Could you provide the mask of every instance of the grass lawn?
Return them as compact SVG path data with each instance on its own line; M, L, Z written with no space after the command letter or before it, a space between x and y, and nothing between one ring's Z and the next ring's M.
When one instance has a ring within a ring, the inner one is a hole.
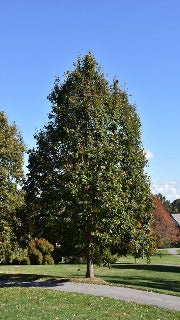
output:
M151 264L164 264L179 265L180 267L180 257L176 257L175 255L170 254L168 250L162 249L161 251L161 249L157 251L156 255L152 256L151 259ZM126 256L128 257L123 257L119 259L119 262L124 263L135 263L135 259L130 255ZM142 262L146 263L146 259L145 258L143 259L139 258L141 259L137 259L136 263L139 264L139 263L142 264ZM180 254L180 250L179 248L179 252Z
M140 263L134 264L121 263L117 264L113 264L111 269L104 267L99 267L95 266L95 276L103 280L110 285L120 285L146 290L180 296L180 267L176 266L171 266L139 264ZM85 281L84 275L85 275L86 265L80 265L60 264L58 265L46 265L16 266L11 265L7 266L0 266L0 279L10 279L10 280L18 278L35 279L58 279L67 278L76 281ZM76 270L80 269L80 271Z
M65 293L56 291L40 289L10 288L0 289L0 319L3 320L21 319L26 320L69 320L73 319L86 320L140 320L180 320L180 316L179 312L172 311L156 307L124 302L113 299L104 298L72 293Z

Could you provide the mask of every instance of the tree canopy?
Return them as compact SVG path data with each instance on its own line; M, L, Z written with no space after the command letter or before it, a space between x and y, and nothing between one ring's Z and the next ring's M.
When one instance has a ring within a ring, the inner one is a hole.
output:
M23 198L22 196L21 187L23 183L23 154L25 150L25 147L21 136L17 129L15 124L9 125L7 118L3 112L0 112L0 218L3 219L8 220L11 215L16 209L22 205Z
M170 215L165 207L158 197L154 196L153 195L153 200L155 205L155 209L153 210L154 220L152 225L153 231L154 234L156 239L157 247L168 247L172 244L176 245L175 244L179 241L179 236L178 238L179 231L175 224L170 216Z
M171 211L178 212L180 212L180 199L175 199L171 204Z
M64 82L56 79L54 88L49 96L53 108L49 116L49 120L42 130L35 135L37 146L29 151L29 173L26 187L27 193L27 202L31 212L33 212L32 218L36 224L53 235L69 234L69 241L74 243L81 248L82 254L87 258L87 277L93 277L93 263L96 250L114 246L119 253L124 254L131 246L132 241L142 244L138 247L138 255L148 254L148 250L151 246L151 233L150 229L152 201L150 194L149 182L144 170L146 162L140 135L140 120L133 105L129 104L128 95L125 91L120 89L116 79L110 86L93 55L89 53L83 57L79 57L73 71L66 72Z
M23 154L25 150L25 147L21 136L17 129L15 124L10 125L7 118L3 112L0 112L0 262L5 263L10 262L13 258L13 253L18 246L15 239L13 227L18 227L19 220L16 215L16 210L22 206L24 198L23 193L21 188L23 183Z

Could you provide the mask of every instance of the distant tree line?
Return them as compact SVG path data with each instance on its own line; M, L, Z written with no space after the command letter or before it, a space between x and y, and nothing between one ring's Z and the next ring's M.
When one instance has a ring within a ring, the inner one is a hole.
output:
M171 202L170 200L167 200L165 196L164 197L161 193L157 193L159 194L156 194L156 196L162 203L165 208L168 212L180 212L180 199L175 199L175 200Z

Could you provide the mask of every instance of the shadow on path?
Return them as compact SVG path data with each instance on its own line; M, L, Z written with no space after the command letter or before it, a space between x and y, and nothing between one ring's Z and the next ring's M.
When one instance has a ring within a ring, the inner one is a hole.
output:
M17 273L19 274L0 274L0 287L47 287L53 287L58 286L66 282L68 282L71 280L68 278L62 278L57 280L55 277L51 276L40 275L28 274L23 274Z

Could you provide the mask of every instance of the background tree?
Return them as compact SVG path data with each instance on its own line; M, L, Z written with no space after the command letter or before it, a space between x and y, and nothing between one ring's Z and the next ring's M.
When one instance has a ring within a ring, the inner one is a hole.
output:
M11 228L7 222L1 219L0 222L0 264L7 264L12 262L13 258L13 253L15 250L15 249L17 246L16 242L14 238L14 234Z
M171 200L165 199L167 198L160 193L159 193L155 195L161 202L165 209L169 212L173 211L172 208L173 210L173 206L171 202L169 201Z
M6 251L6 244L8 248L10 248L14 239L13 227L17 227L20 222L16 215L16 210L22 206L24 197L23 193L21 188L23 183L23 154L25 150L25 147L21 136L17 129L15 124L9 125L7 118L3 112L0 112L0 217L1 235L0 242L1 260L3 261L2 253ZM4 256L4 262L6 259Z
M180 212L180 199L178 199L174 200L171 204L171 211L174 212L172 211L176 212Z
M165 196L164 196L160 193L159 193L155 195L158 199L160 199L161 202L165 208L168 212L180 212L180 199L175 199L174 201L170 202L170 200L167 200Z
M29 151L29 174L26 188L27 192L27 201L34 225L40 227L42 234L44 229L52 237L53 232L60 243L63 238L56 235L71 234L69 241L81 250L81 254L87 258L87 277L94 277L93 271L94 249L98 248L102 251L113 244L120 253L126 253L130 247L130 243L136 235L140 225L143 230L144 237L149 238L151 219L151 201L148 179L144 173L145 159L140 137L140 121L134 106L129 103L127 94L119 89L116 79L110 87L92 54L87 54L83 58L79 58L72 72L67 72L63 84L57 79L53 90L48 99L53 103L48 123L35 137L38 147Z
M12 214L17 208L21 207L23 201L23 197L21 189L23 182L23 154L25 150L25 147L21 136L17 129L15 124L9 125L6 117L3 112L0 112L0 201L0 217L6 220L12 220Z
M153 231L154 234L156 239L157 247L161 248L164 247L168 247L173 244L173 245L177 243L179 239L178 238L179 231L166 209L161 202L160 199L155 196L153 196L153 200L155 205L155 209L153 210L154 220L152 225Z

